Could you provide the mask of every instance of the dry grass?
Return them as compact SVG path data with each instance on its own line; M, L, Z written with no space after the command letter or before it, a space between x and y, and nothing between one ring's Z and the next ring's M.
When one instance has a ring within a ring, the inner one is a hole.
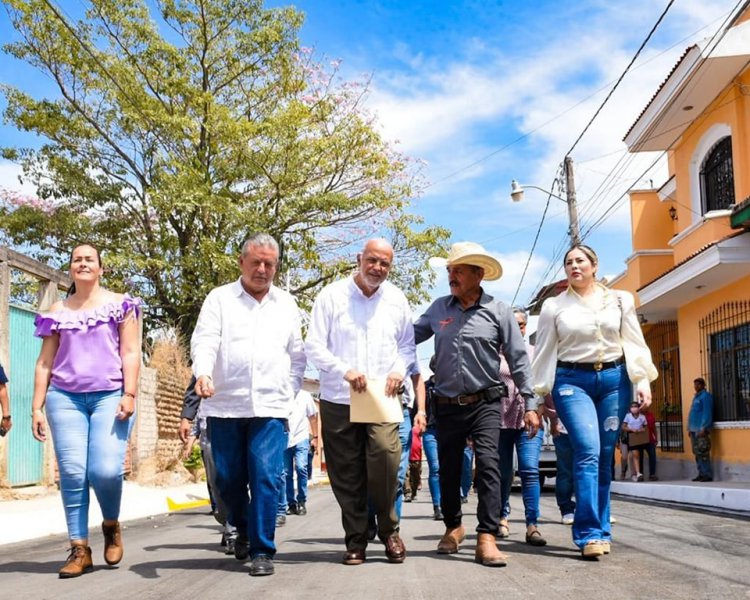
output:
M187 358L188 354L186 341L180 336L176 335L175 339L162 339L155 342L152 348L149 366L156 369L159 374L166 373L175 374L187 381L190 377L191 373Z

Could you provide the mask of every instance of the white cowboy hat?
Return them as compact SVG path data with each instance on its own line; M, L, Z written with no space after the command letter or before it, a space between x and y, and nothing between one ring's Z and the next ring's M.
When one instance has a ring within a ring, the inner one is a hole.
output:
M447 258L438 257L434 257L429 260L429 264L434 268L438 268L447 266L465 264L480 267L485 270L483 280L498 280L502 275L502 267L499 261L490 255L481 245L471 242L457 242L452 245Z

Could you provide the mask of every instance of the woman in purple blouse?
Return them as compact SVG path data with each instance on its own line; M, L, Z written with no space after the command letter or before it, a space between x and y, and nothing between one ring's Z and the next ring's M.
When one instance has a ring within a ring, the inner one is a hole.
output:
M99 286L103 269L98 251L90 245L80 245L72 251L70 273L74 283L67 298L36 317L36 335L44 339L36 366L33 401L32 428L34 437L41 442L46 441L45 406L59 468L60 484L71 547L67 561L58 573L61 578L76 577L94 569L88 537L89 485L94 489L103 514L104 558L108 565L120 563L123 552L119 521L124 459L135 404L140 364L139 320L140 300L108 291Z

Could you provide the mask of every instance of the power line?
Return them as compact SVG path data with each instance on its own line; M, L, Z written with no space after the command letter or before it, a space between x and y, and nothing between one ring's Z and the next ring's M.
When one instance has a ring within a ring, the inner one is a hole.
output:
M568 151L564 156L569 156L593 123L596 118L607 103L629 70L653 35L673 4L675 0L669 0L668 4L642 43L629 63L590 120Z
M423 189L427 189L438 185L488 160L494 156L544 128L548 125L559 119L613 84L615 82L608 82L566 109L552 117L538 126L499 148L498 148L467 165L459 168L451 172L437 180L426 185ZM635 70L645 66L671 50L675 47L686 42L727 15L732 13L730 12L718 17L709 23L687 35L632 69ZM596 158L591 158L580 162L587 162ZM597 158L602 158L610 154L606 154ZM610 153L613 154L622 150Z

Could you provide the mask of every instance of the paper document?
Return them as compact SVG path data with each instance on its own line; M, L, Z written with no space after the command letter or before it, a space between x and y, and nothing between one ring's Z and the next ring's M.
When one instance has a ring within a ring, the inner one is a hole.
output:
M350 394L351 403L350 412L350 421L360 423L401 423L403 419L403 407L399 396L388 397L385 392L386 384L386 379L368 379L366 391L360 393L351 389Z

